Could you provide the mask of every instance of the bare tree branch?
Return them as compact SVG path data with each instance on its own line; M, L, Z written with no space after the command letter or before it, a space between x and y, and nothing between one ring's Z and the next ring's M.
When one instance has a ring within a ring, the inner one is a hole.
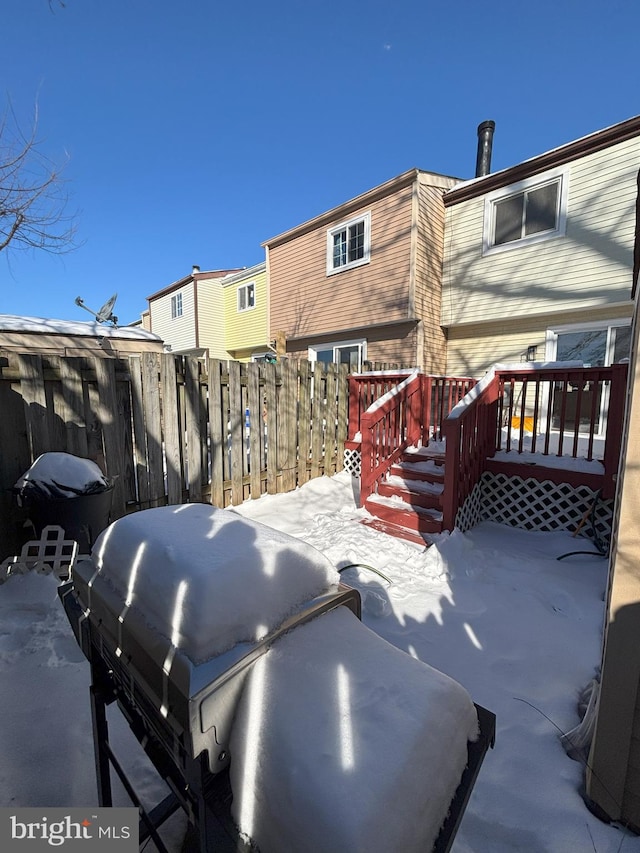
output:
M74 248L75 225L73 216L67 214L68 197L61 172L41 150L36 135L38 120L37 108L29 134L23 133L10 103L0 121L0 251L9 247L13 249L41 249L55 253L63 253Z

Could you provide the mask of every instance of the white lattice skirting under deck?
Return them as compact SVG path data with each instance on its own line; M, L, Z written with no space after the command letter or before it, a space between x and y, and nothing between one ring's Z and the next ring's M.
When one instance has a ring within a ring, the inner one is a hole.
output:
M344 468L353 475L360 478L361 472L361 452L360 450L345 448L344 453Z
M549 531L554 530L575 531L584 516L591 509L595 496L593 490L585 486L575 487L570 485L494 473L486 472L456 516L456 525L465 532L483 519L531 530ZM605 501L599 500L596 508L595 519L596 532L603 540L610 541L613 510L613 499ZM592 536L590 518L582 529L584 536Z

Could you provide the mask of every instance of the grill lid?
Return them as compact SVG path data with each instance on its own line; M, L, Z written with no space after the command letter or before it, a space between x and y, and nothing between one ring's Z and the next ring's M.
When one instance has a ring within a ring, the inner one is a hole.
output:
M228 510L220 510L205 504L188 504L145 510L119 519L100 535L92 551L95 574L105 580L122 601L124 622L128 610L133 609L151 629L197 664L217 656L241 643L255 643L267 636L311 598L338 589L339 573L325 556L306 543ZM91 583L86 594L91 597Z

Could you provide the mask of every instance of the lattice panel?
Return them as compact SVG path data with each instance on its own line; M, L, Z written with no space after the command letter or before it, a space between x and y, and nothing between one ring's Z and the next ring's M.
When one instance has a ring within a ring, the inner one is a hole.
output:
M483 509L483 491L482 484L480 481L474 488L463 505L458 511L455 524L456 528L463 532L471 529L481 521L486 518L486 514Z
M345 448L344 453L344 468L356 477L360 477L361 473L361 451L353 449Z
M532 478L510 477L503 474L487 473L482 477L481 518L531 530L575 530L585 514L589 512L595 498L593 490L585 486L573 487L568 484L557 484L550 481L541 482ZM613 510L613 500L604 501L600 500L596 508L595 523L598 535L605 540L610 541ZM586 535L590 535L590 521L581 530ZM464 507L473 497L473 492Z
M29 541L23 545L20 555L6 558L0 565L0 584L4 583L10 576L35 571L41 574L48 574L55 572L59 577L68 576L70 569L77 557L78 545L76 541L65 539L65 531L61 527L52 525L44 527L40 539Z

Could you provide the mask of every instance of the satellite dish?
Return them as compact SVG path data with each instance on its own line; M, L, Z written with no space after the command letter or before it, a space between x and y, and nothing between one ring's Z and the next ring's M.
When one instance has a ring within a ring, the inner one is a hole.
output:
M117 299L117 293L110 297L104 305L100 308L98 312L95 312L90 309L84 304L84 300L78 296L75 300L75 304L82 307L94 316L99 323L111 322L115 326L117 326L118 318L112 313Z

